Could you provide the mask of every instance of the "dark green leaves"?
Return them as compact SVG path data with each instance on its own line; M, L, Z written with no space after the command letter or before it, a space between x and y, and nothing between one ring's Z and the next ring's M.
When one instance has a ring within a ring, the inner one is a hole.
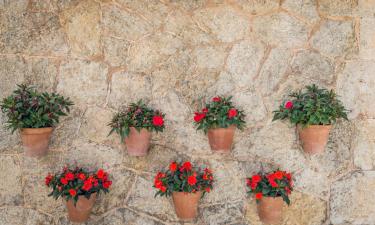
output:
M54 93L50 94L45 92L41 93L37 92L34 87L29 86L22 84L8 97L3 99L0 103L1 110L7 117L7 128L13 132L18 129L23 128L38 128L51 127L58 123L60 116L66 116L73 103L70 99Z
M342 118L347 119L347 111L344 107L341 101L337 99L337 95L333 91L317 87L315 84L310 86L306 86L305 92L299 91L293 93L289 95L290 98L281 105L280 105L279 109L274 111L274 115L273 120L285 119L289 118L290 122L293 124L300 124L304 126L311 125L330 125L336 122L337 119ZM286 107L288 102L292 102L292 107Z

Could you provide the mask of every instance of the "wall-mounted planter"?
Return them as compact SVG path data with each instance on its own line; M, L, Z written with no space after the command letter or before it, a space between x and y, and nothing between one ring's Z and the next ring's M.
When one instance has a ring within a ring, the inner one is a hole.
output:
M283 201L282 197L262 197L264 198L260 199L257 205L258 214L261 221L266 224L280 224L282 220L282 215Z
M130 131L128 136L125 139L125 144L129 155L134 156L143 156L147 155L150 144L151 136L152 136L151 132L144 128L143 128L139 131L135 128L134 127L130 127Z
M52 133L53 129L52 127L49 127L45 128L25 128L21 129L20 133L22 142L23 143L23 147L27 156L36 157L40 157L46 155L48 150L50 138Z
M220 153L230 153L236 128L236 127L237 126L233 125L227 128L221 128L209 129L208 132L208 138L210 146L212 151Z
M200 199L203 193L199 191L195 193L175 192L173 192L172 195L174 205L176 213L179 219L184 220L192 220L196 218L198 211L198 204Z
M97 193L93 193L95 194L91 194L90 198L88 199L84 196L79 196L76 204L75 206L73 200L65 201L68 213L69 220L73 222L80 223L86 222L88 220L95 202Z
M319 154L324 152L324 150L329 138L329 134L332 126L330 125L312 125L305 127L298 125L297 128L300 140L302 144L302 146L305 152L309 154Z

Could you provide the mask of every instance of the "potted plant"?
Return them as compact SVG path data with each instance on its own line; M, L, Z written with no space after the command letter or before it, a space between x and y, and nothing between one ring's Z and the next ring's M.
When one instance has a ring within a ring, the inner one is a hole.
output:
M56 200L61 197L65 203L68 211L69 220L73 222L84 222L88 220L93 206L97 197L101 192L108 193L112 182L108 178L109 174L102 169L92 172L84 168L78 167L72 169L65 167L62 172L57 173L53 175L52 174L48 174L45 179L45 184L53 190L49 195L56 199Z
M306 86L306 90L300 90L289 95L290 98L281 105L280 105L279 110L274 111L274 115L273 120L282 119L280 120L288 119L292 124L296 124L299 135L304 151L310 154L322 153L324 150L329 137L329 133L333 124L340 118L348 119L347 116L347 111L344 107L341 101L337 99L337 95L333 91L318 87L315 85Z
M212 150L217 152L226 153L230 152L233 141L234 134L237 127L242 130L245 124L244 118L245 116L243 112L235 107L231 101L232 97L217 96L217 97L212 98L212 101L205 105L205 107L199 112L195 112L194 122L198 130L203 130L205 134L208 134L209 143Z
M125 142L129 155L134 156L146 156L150 145L151 133L153 131L157 132L161 132L165 129L164 120L165 115L161 111L152 109L144 104L142 100L141 100L136 103L132 103L128 106L126 110L121 111L115 114L112 120L108 125L112 128L109 134L110 135L114 132L120 135L121 141Z
M199 200L207 193L208 193L212 190L213 180L212 172L207 168L194 168L191 163L188 161L183 163L174 162L170 163L168 170L157 173L154 180L154 186L157 190L156 196L172 196L176 213L179 218L183 220L191 220L195 218L197 214Z
M22 84L9 96L3 99L0 103L1 111L7 116L8 120L6 121L8 130L9 128L13 134L19 128L23 145L26 155L31 156L42 156L47 153L50 137L54 127L59 121L59 116L66 116L73 104L69 99L55 93L50 94L45 92L40 94L34 87Z
M267 224L277 224L281 222L282 218L282 214L283 200L290 206L290 200L288 196L293 189L292 177L291 174L284 171L277 170L272 173L267 174L259 173L254 175L250 178L247 178L247 185L249 189L248 193L254 193L257 204L257 208L259 217L261 221Z

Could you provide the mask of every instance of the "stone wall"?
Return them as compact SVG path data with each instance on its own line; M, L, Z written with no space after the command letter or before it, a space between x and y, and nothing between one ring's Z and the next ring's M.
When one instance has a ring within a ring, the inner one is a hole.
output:
M48 190L42 183L47 172L57 170L67 163L103 167L113 174L114 185L110 194L101 196L96 205L90 224L179 224L169 198L153 198L152 179L153 174L174 159L188 159L209 164L216 176L215 190L201 200L199 217L195 224L259 224L253 198L246 195L245 178L258 170L279 168L294 171L296 190L291 197L291 207L285 207L284 224L292 225L335 224L375 224L375 136L375 91L375 0L128 0L0 0L0 98L9 95L18 82L37 85L40 90L57 91L72 98L76 104L71 114L55 129L50 152L44 159L25 158L17 134L11 135L4 128L0 128L0 225L25 225L69 224L63 204L48 197ZM272 112L290 91L312 83L335 89L351 112L349 120L335 125L325 153L316 157L303 154L293 126L283 122L272 122ZM149 156L142 158L128 157L117 136L106 137L109 130L106 125L117 108L143 97L167 114L167 131L153 136L153 143ZM236 134L234 150L230 156L212 155L205 134L195 131L192 121L193 113L206 98L217 94L233 95L237 105L242 107L247 114L247 129Z

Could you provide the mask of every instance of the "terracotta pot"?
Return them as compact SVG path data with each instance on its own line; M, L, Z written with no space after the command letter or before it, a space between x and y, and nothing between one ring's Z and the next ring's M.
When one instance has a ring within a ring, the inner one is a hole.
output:
M208 135L209 143L211 147L211 150L222 153L229 153L231 149L233 141L235 131L236 127L237 126L233 125L227 128L221 128L209 129L208 131Z
M146 156L150 145L150 142L152 134L148 130L143 128L142 128L139 133L134 127L130 127L130 131L129 135L125 138L125 142L127 149L129 155L134 156Z
M312 125L303 128L302 126L298 125L297 127L299 135L300 141L302 142L302 146L305 152L311 154L316 154L324 152L325 147L328 141L330 131L332 126L330 125Z
M198 192L194 193L177 192L173 192L172 195L173 200L176 213L177 217L183 220L192 220L197 216L198 208L198 204L202 194L199 190Z
M94 204L96 199L97 194L93 193L92 195L91 193L90 199L88 199L84 196L79 196L78 200L75 206L73 200L70 200L65 202L67 207L69 220L73 222L77 222L81 223L87 221L89 217Z
M53 129L52 127L49 127L45 128L23 128L20 132L24 150L25 150L25 154L28 156L34 157L38 157L46 155L48 150L49 142Z
M282 221L282 213L283 201L282 197L274 197L276 198L270 197L263 197L259 202L257 205L258 213L260 219L263 223L268 224L280 224Z

